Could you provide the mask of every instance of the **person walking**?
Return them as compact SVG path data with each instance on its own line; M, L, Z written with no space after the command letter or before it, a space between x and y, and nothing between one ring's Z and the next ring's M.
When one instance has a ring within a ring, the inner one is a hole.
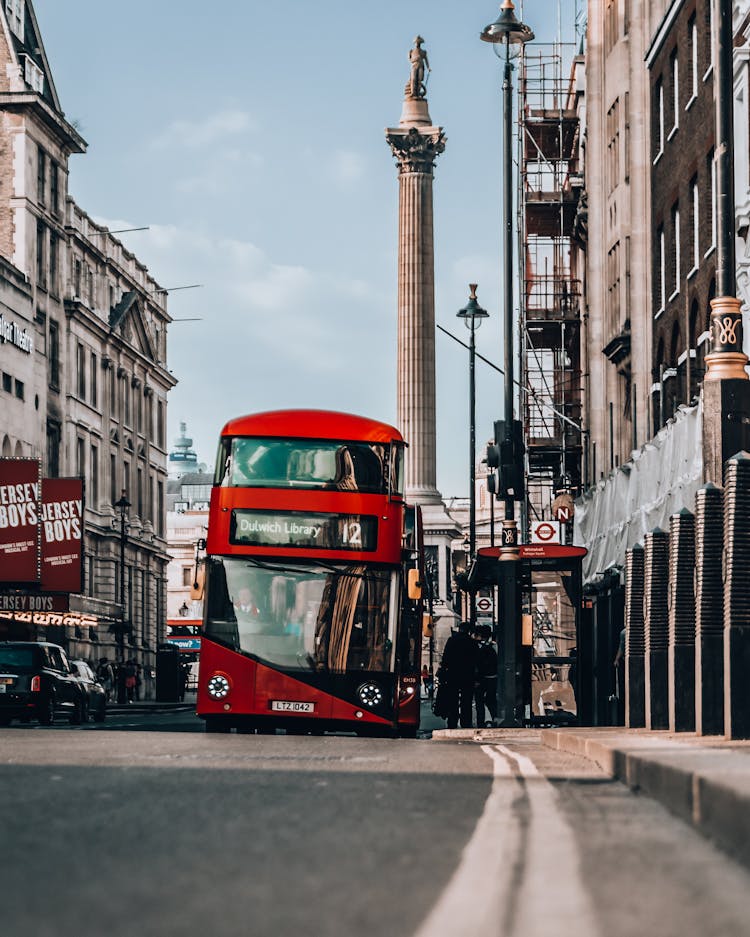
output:
M477 673L475 693L475 702L478 727L489 726L496 719L497 707L497 668L498 660L497 653L492 641L492 628L488 625L478 625L477 630L478 640ZM488 711L491 721L485 722L485 707Z
M458 631L449 638L445 646L440 667L439 678L444 687L448 729L456 729L460 721L461 728L472 728L472 704L477 670L478 644L471 636L469 623L463 621L459 626Z

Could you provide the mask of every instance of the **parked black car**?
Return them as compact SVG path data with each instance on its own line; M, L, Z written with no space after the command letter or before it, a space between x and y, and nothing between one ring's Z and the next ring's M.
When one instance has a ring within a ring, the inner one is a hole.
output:
M81 684L84 694L83 722L87 721L90 714L96 722L103 722L106 717L107 702L105 689L87 662L83 660L71 660L71 665Z
M83 689L80 681L70 665L63 649L55 644L37 642L1 641L0 646L0 725L8 725L14 718L26 722L36 719L43 725L51 725L58 714L66 714L71 724L80 724L83 717L85 702Z

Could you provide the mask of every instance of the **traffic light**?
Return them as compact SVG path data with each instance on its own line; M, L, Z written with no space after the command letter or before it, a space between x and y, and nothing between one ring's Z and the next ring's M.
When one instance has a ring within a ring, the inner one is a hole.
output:
M505 431L505 421L494 421L495 445L488 448L488 464L489 462L490 449L497 450L498 458L499 475L495 491L498 499L511 499L515 501L523 501L525 496L524 451L522 423L514 419L510 438L506 438Z
M486 456L486 463L488 468L487 485L489 493L497 496L499 489L499 479L497 470L500 465L500 446L496 443L491 443L487 445Z

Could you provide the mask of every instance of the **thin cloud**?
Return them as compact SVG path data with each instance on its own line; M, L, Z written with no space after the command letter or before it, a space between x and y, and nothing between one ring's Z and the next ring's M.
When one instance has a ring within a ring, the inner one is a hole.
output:
M154 140L152 144L155 148L162 149L174 147L203 148L223 140L227 137L245 133L256 128L255 122L247 112L237 109L228 109L205 117L201 120L176 120L171 123Z

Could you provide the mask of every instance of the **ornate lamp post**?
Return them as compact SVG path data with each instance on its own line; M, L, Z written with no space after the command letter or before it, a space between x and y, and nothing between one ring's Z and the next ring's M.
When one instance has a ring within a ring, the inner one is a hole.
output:
M469 515L469 565L476 553L476 518L475 475L476 448L475 433L475 330L481 326L482 319L490 317L488 313L479 306L476 296L477 284L470 284L470 297L467 305L458 312L456 316L463 320L465 325L470 331L469 358L469 420L470 428L469 451L470 486ZM469 619L472 626L476 623L476 608L475 595L469 593Z
M126 611L128 607L125 596L125 551L130 503L124 489L120 498L113 506L119 513L120 545L119 586L119 595L122 606L122 620L117 627L116 637L117 641L117 692L118 702L122 703L126 701L124 665L124 636L129 627L129 623L126 618Z
M513 0L504 0L499 17L482 31L480 38L494 45L496 54L504 60L503 94L504 118L503 160L504 278L504 438L501 445L503 456L501 460L501 490L504 502L504 515L501 535L500 558L501 562L503 640L498 660L498 716L500 726L513 727L521 724L518 700L518 675L520 628L520 609L517 568L519 548L518 531L515 519L515 502L518 497L517 480L522 476L521 455L514 442L517 438L514 432L513 407L514 349L513 292L513 201L512 130L512 82L511 45L521 46L535 38L532 30L516 18Z

